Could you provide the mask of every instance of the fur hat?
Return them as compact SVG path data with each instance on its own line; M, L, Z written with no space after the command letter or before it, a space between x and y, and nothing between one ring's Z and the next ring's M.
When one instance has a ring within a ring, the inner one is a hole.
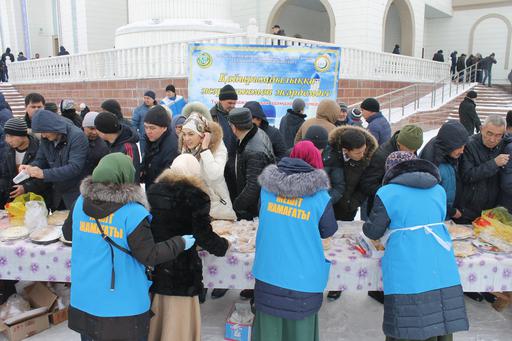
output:
M196 101L195 101L187 104L186 104L182 110L181 115L185 116L187 118L193 113L197 113L203 116L206 120L210 121L214 121L209 110L203 103Z

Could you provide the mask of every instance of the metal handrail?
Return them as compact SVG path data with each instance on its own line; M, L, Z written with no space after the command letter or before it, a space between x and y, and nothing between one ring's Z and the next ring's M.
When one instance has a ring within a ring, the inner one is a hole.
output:
M441 92L441 103L445 103L445 95L444 86L449 83L449 87L447 97L452 99L452 87L454 87L454 94L459 94L459 86L462 86L462 90L469 88L470 84L477 79L478 65L480 61L454 74L433 83L419 84L413 84L375 97L381 104L381 108L387 107L388 111L388 120L391 121L391 117L392 109L395 108L401 109L403 117L405 114L405 108L409 105L413 104L415 113L418 110L421 98L431 95L431 109L436 108L437 96L437 90L440 88L444 88ZM407 96L411 92L415 93L412 99L406 100ZM362 101L350 105L350 107L359 107ZM393 101L401 103L399 106L392 106Z

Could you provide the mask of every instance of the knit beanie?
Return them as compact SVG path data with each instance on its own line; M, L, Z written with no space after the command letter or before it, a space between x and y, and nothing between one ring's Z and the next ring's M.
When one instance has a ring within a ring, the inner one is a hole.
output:
M401 151L397 151L392 153L388 156L386 160L385 167L386 172L393 167L402 162L417 159L417 156L413 153Z
M193 155L188 153L183 153L185 154L181 154L174 159L170 167L170 169L176 172L184 175L191 176L200 177L201 171L200 163Z
M412 150L418 150L422 146L423 142L423 132L421 128L417 126L413 125L405 125L400 131L397 137L397 142L402 145Z
M156 95L154 91L150 90L149 90L145 92L144 95L145 96L152 98L154 100L156 99Z
M101 108L104 110L114 114L119 120L123 120L123 116L121 111L121 107L118 101L117 101L113 99L108 99L101 104Z
M135 177L135 170L132 159L128 156L122 153L116 152L117 153L112 153L105 156L100 160L97 166L93 171L92 176L92 181L95 183L108 183L119 184L134 183Z
M114 114L110 112L102 112L97 115L94 121L94 125L98 131L107 134L118 133L121 129L121 124L119 121L118 117Z
M342 111L348 112L348 107L346 103L342 102L341 103L340 101L339 106Z
M305 104L304 100L300 98L295 98L292 104L292 110L297 113L298 113L304 110L305 106Z
M229 122L235 126L237 128L243 130L250 130L253 126L252 119L252 115L250 110L246 108L235 108L230 111L230 112L227 118Z
M85 127L92 128L90 127L95 127L95 121L96 117L100 114L98 112L94 112L92 111L90 112L89 112L85 115L82 123L82 127L87 128Z
M362 116L362 114L360 110L356 108L353 108L350 112L351 118L354 120L360 120Z
M152 124L156 125L160 127L167 127L169 126L171 122L171 118L167 111L166 112L165 108L160 105L156 105L149 109L144 118L144 123Z
M13 117L6 121L6 122L4 126L4 133L9 135L16 136L27 136L28 134L28 128L26 122L22 119L18 117Z
M229 83L222 88L220 89L219 98L220 101L225 100L238 100L238 97L236 92L234 88Z
M297 143L293 148L290 154L290 158L296 158L301 159L306 162L314 168L317 169L323 169L323 164L322 157L319 150L315 146L311 141L306 141L304 140Z
M208 122L205 118L200 115L196 113L192 113L186 120L183 124L182 129L188 129L194 132L202 137L204 133L208 131Z
M58 113L58 108L56 103L52 102L47 102L46 104L45 102L44 109L50 111L51 111L55 113Z
M380 105L378 101L374 98L366 98L361 104L360 106L362 110L363 109L372 112L380 112Z
M466 96L467 97L471 99L473 99L477 98L477 92L473 90L472 90L468 92Z
M324 128L322 126L314 125L307 129L304 139L310 141L314 144L317 149L323 149L327 146L328 140L328 131Z

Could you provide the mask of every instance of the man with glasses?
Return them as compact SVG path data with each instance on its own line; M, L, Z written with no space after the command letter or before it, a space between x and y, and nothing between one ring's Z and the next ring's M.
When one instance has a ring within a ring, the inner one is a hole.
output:
M457 223L469 224L475 219L480 216L483 210L494 208L498 203L500 191L500 180L498 174L501 169L506 166L510 158L509 154L503 153L505 145L509 142L504 136L506 129L506 122L503 117L496 115L487 116L480 133L472 136L462 156L460 168L459 170L463 184L463 192L461 200L462 214L461 218L457 219Z

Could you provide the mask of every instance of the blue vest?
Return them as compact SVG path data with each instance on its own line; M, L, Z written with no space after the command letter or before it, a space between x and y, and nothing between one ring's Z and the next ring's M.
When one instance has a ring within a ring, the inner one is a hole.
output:
M330 262L325 259L319 229L319 222L330 199L327 191L323 190L311 196L289 199L281 197L262 188L261 193L261 205L259 217L259 224L256 242L256 253L253 268L253 273L256 279L272 285L287 289L304 292L319 293L324 291L329 277Z
M449 251L442 247L432 234L427 233L424 228L412 231L397 231L389 237L382 262L383 284L385 294L415 294L453 286L460 284L459 274L452 247ZM444 222L446 214L446 194L444 189L439 185L426 189L415 188L397 184L389 184L380 188L377 193L384 205L391 221L389 226L390 230ZM431 227L432 231L439 236L442 240L451 244L451 238L446 228L442 223Z
M110 290L111 272L112 265L110 248L107 242L102 239L94 219L86 215L83 210L83 198L81 195L76 202L72 217L73 223L72 229L73 237L71 282L71 306L95 316L104 317L116 317L137 315L147 312L150 307L150 303L148 291L151 284L145 274L145 267L133 257L115 248L114 248L115 290ZM128 203L115 212L100 221L106 235L121 246L129 250L127 238L140 223L144 219L151 215L142 205L135 203Z

